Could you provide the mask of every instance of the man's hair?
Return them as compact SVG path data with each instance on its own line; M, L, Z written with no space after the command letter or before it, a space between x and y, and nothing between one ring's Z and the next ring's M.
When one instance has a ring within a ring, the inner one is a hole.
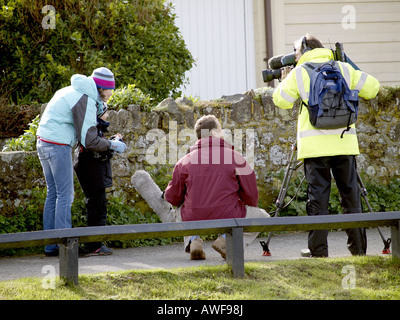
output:
M217 118L213 115L206 115L197 120L197 121L194 128L198 139L204 138L212 135L212 131L213 129L222 130L221 124L220 123Z
M310 49L311 50L317 48L324 48L321 42L314 36L308 33L305 36L305 41L306 47ZM304 44L302 41L303 39L303 37L293 43L295 47L295 48L300 50L298 51L302 52L305 49Z

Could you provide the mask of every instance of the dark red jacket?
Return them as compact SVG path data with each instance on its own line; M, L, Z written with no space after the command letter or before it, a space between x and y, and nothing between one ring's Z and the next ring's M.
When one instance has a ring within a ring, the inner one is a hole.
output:
M165 199L174 206L181 206L182 221L236 218L242 218L246 216L245 205L258 206L258 193L255 174L242 155L232 149L234 148L222 139L211 137L199 139L191 149L190 153L179 160L174 169L172 179L165 191Z

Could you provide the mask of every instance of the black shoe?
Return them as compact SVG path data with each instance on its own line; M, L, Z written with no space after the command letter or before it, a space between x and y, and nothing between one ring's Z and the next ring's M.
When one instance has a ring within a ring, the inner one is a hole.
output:
M111 255L113 252L113 250L109 248L105 245L103 244L101 247L94 251L90 253L91 256L102 255Z

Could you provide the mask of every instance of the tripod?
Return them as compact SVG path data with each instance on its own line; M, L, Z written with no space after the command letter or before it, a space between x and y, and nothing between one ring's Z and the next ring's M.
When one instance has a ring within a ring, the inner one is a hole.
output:
M288 206L294 199L296 197L301 185L306 177L303 177L292 199L286 204L284 204L284 200L287 194L288 188L293 172L297 170L303 163L303 161L297 160L295 157L297 150L296 142L290 147L291 153L290 151L289 161L285 173L281 188L277 199L275 203L276 205L276 209L271 216L272 217L278 216L280 211ZM370 213L374 212L373 211L369 203L367 197L368 194L358 171L357 172L357 180L360 187L360 193L364 200L367 206ZM385 239L385 238L379 226L377 228L384 245L382 252L382 254L390 254L390 250L391 238ZM269 232L268 236L267 241L259 241L263 249L263 256L271 256L271 253L269 249L269 244L272 236L272 232Z

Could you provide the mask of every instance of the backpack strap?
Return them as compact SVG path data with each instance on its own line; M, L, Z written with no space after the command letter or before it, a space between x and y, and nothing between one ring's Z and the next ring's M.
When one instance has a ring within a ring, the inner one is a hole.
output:
M305 69L307 72L310 78L312 73L315 69L316 67L312 64L309 62L303 63L300 67ZM303 105L306 107L308 106L303 99L301 99L301 103L299 107L299 114L301 114L302 107ZM305 89L303 82L302 80L301 82L302 87L303 85L304 91ZM295 75L297 76L297 77L301 75L301 71L300 74ZM298 80L297 79L298 85L300 85Z
M339 70L340 70L337 65L336 61L332 60L329 61L320 63L305 62L300 66L304 67L309 74L310 76L310 72L314 71L318 72L323 66L328 65L335 69L335 67Z
M319 63L316 63L306 62L300 66L306 70L308 74L310 79L312 78L312 73L323 64ZM301 114L302 106L308 107L308 104L302 99L301 98L301 102L299 114Z

